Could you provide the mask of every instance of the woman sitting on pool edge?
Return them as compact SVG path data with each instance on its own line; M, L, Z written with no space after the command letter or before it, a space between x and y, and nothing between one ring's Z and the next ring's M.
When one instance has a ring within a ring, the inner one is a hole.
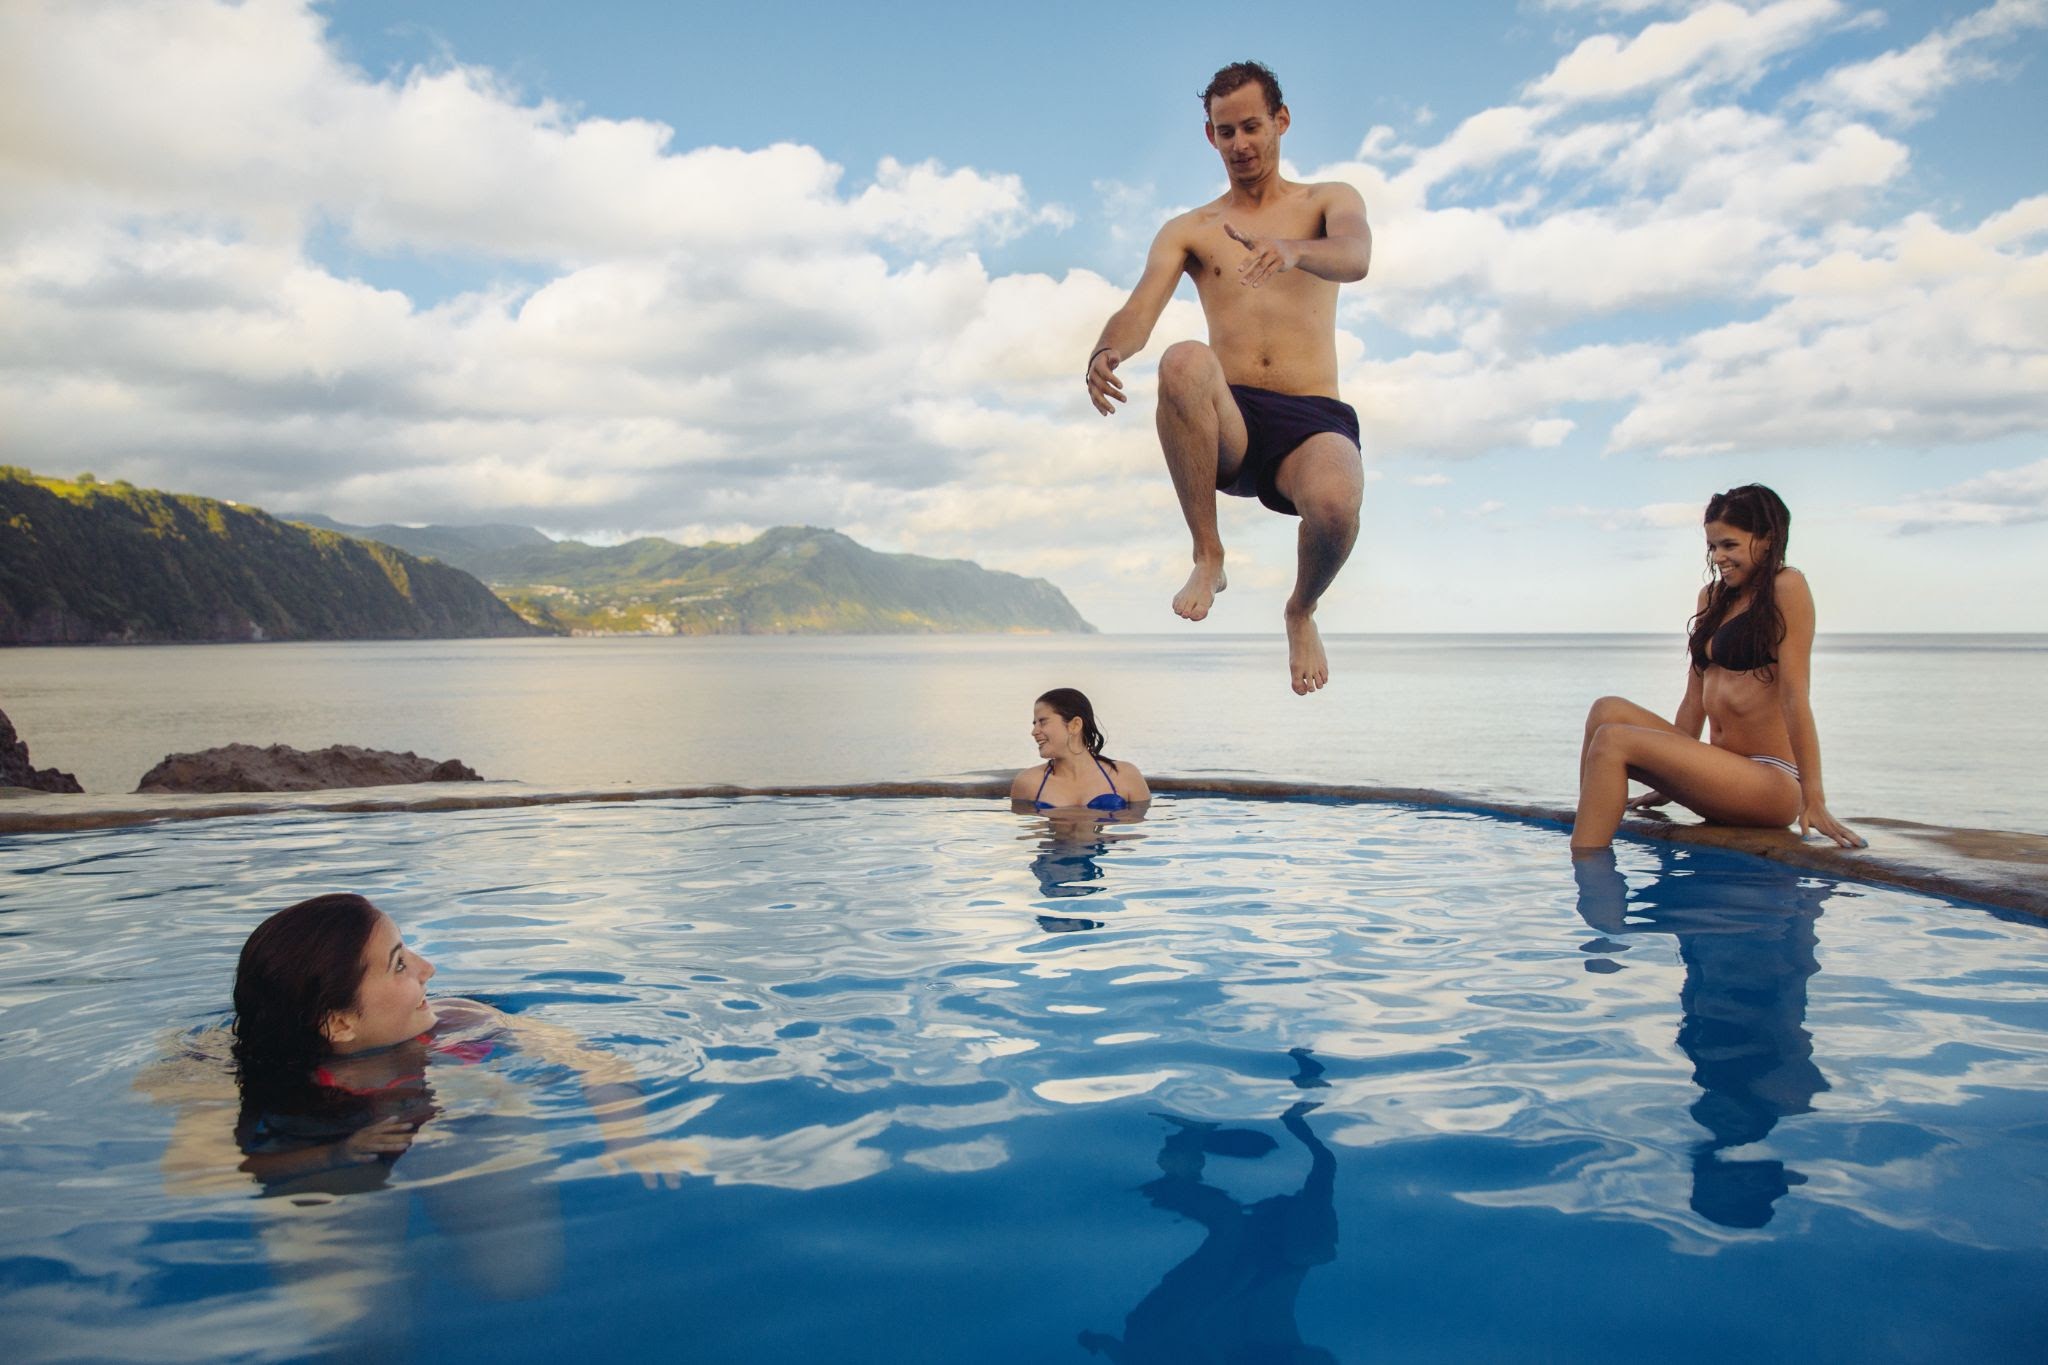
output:
M1152 792L1135 765L1106 758L1102 753L1104 741L1088 697L1074 688L1054 688L1038 698L1033 707L1031 735L1044 764L1022 770L1014 779L1010 795L1014 803L1041 811L1080 808L1101 812L1119 811L1149 802Z
M1690 627L1687 687L1673 723L1619 696L1596 700L1586 720L1582 747L1579 798L1570 842L1574 852L1608 848L1625 811L1677 801L1711 822L1762 828L1799 824L1802 838L1811 827L1844 847L1863 847L1865 842L1828 813L1823 792L1819 739L1807 695L1816 610L1804 573L1785 564L1791 514L1779 497L1762 485L1747 485L1713 496L1704 513L1708 558L1717 578L1701 589ZM1632 777L1655 789L1630 802L1627 788Z

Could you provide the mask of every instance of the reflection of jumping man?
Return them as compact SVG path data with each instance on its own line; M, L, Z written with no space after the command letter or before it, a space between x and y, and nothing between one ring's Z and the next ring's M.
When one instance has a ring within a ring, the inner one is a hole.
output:
M1270 509L1300 517L1297 581L1285 608L1291 686L1300 695L1328 682L1327 657L1313 617L1320 599L1347 558L1356 537L1363 482L1357 414L1338 399L1335 324L1337 285L1366 277L1372 242L1362 199L1350 185L1291 183L1280 176L1280 140L1291 122L1276 79L1263 65L1246 62L1222 68L1203 93L1207 137L1224 160L1231 187L1222 197L1170 220L1157 234L1132 297L1106 324L1085 370L1090 399L1105 416L1126 398L1117 368L1143 348L1184 272L1193 278L1210 331L1209 345L1185 340L1167 348L1159 362L1158 432L1192 540L1193 571L1172 604L1179 616L1202 621L1226 583L1215 492L1256 497Z
M1245 1205L1202 1179L1207 1155L1261 1158L1277 1145L1266 1134L1167 1117L1178 1127L1167 1136L1157 1160L1163 1175L1142 1188L1152 1205L1200 1223L1207 1233L1201 1246L1166 1275L1127 1316L1122 1340L1092 1331L1080 1334L1080 1345L1121 1365L1200 1365L1204 1362L1270 1361L1287 1365L1325 1365L1335 1359L1328 1351L1302 1343L1295 1318L1295 1301L1309 1268L1335 1260L1337 1232L1333 1195L1336 1159L1304 1121L1317 1104L1297 1103L1282 1116L1283 1127L1311 1154L1311 1169L1300 1191Z

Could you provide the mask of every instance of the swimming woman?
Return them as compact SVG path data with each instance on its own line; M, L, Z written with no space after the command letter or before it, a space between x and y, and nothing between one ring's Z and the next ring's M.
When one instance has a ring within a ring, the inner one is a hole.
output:
M1010 794L1014 803L1041 811L1080 808L1103 812L1121 811L1150 801L1151 792L1143 776L1134 765L1106 758L1102 753L1104 741L1088 697L1073 688L1054 688L1038 698L1033 707L1031 735L1043 764L1025 769L1015 777Z
M333 894L302 901L263 920L243 945L235 976L233 1028L180 1034L176 1048L136 1077L137 1089L178 1112L161 1164L167 1191L182 1197L234 1196L254 1180L266 1197L249 1206L283 1297L260 1310L285 1339L316 1343L338 1358L410 1358L408 1266L415 1206L438 1233L418 1250L458 1266L463 1281L486 1301L526 1299L551 1292L560 1282L566 1253L560 1204L563 1177L585 1170L637 1172L649 1187L705 1170L704 1153L685 1139L652 1137L640 1080L621 1057L589 1047L570 1030L476 1002L428 995L436 969L405 942L396 924L361 895ZM589 1164L570 1160L531 1084L536 1062L542 1075L558 1067L578 1080L606 1154Z
M1820 747L1808 693L1816 613L1805 574L1785 564L1791 514L1776 493L1760 485L1745 485L1714 496L1705 508L1705 538L1713 579L1701 589L1689 630L1689 665L1685 695L1673 722L1618 696L1595 701L1585 723L1578 804L1570 842L1574 851L1608 847L1625 811L1677 801L1713 823L1778 828L1797 822L1802 836L1813 828L1843 847L1864 847L1864 841L1829 813L1823 792ZM1655 789L1631 802L1627 794L1631 777Z
M427 1077L431 1066L469 1066L513 1048L577 1072L614 1161L639 1169L651 1185L657 1175L679 1178L646 1143L640 1092L630 1068L618 1058L588 1048L567 1029L507 1015L478 1001L427 996L435 967L406 944L396 923L361 895L331 894L300 902L263 920L241 949L234 986L233 1056L243 1100L236 1136L245 1156L240 1168L269 1186L396 1159L438 1110Z

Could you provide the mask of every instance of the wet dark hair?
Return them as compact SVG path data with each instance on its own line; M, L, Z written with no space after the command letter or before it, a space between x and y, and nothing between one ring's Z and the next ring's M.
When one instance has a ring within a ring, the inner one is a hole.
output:
M1264 91L1268 115L1277 114L1283 103L1280 85L1274 73L1262 63L1251 61L1241 61L1225 66L1217 71L1209 84L1199 95L1206 116L1214 99L1228 95L1249 84L1258 83Z
M1095 719L1092 704L1084 693L1072 688L1055 688L1041 695L1036 701L1051 708L1064 720L1080 719L1082 723L1082 740L1091 755L1112 768L1117 766L1115 762L1102 754L1104 739Z
M1752 483L1712 496L1705 509L1702 523L1723 522L1764 541L1740 591L1717 579L1709 583L1705 604L1690 622L1688 646L1694 670L1703 673L1708 666L1707 646L1737 600L1741 590L1747 592L1749 605L1732 626L1731 653L1764 660L1757 670L1766 682L1773 681L1778 649L1786 630L1783 614L1775 602L1775 581L1786 562L1790 514L1782 499L1770 488Z
M333 1014L354 1006L365 971L363 954L381 912L361 895L338 893L314 897L272 914L253 931L241 949L233 991L235 1055L238 1070L247 1078L258 1072L307 1072L331 1050L321 1025Z

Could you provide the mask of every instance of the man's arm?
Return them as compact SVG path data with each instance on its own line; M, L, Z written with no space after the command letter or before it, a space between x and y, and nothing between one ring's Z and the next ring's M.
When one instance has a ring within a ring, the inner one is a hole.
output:
M1121 363L1142 350L1175 290L1189 256L1181 219L1177 218L1163 226L1149 250L1143 273L1126 303L1107 321L1090 356L1084 376L1091 401L1104 416L1114 412L1113 403L1128 401L1115 371Z
M1224 231L1248 250L1239 268L1241 283L1256 287L1272 275L1296 268L1336 284L1364 280L1370 267L1372 240L1364 203L1357 191L1347 184L1333 183L1320 187L1326 197L1323 237L1310 239L1282 239L1249 236L1226 222Z

